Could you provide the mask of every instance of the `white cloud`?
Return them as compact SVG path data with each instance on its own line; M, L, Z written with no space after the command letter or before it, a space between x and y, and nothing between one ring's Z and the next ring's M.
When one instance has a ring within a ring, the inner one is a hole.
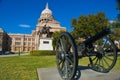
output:
M31 26L27 24L19 24L19 27L28 28L32 27Z
M108 21L111 23L112 23L115 21L113 20Z

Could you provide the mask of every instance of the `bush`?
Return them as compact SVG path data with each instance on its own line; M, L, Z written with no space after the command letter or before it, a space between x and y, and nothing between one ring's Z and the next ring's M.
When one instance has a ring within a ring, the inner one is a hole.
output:
M30 51L30 55L35 56L46 56L55 55L57 53L55 51L49 50L32 50L34 51Z

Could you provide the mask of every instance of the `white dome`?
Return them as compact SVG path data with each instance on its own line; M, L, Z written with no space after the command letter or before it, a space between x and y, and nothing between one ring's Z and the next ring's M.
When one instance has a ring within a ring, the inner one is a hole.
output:
M52 11L49 9L48 4L47 2L46 7L42 12L41 14L47 14L45 13L49 14L52 14Z
M47 14L45 13L49 14L52 14L52 11L49 9L44 9L41 14Z

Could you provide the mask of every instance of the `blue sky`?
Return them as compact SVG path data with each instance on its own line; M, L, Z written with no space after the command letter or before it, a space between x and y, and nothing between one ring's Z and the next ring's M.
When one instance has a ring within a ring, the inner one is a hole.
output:
M109 20L114 20L116 17L118 13L118 11L116 9L116 0L0 0L0 27L4 29L7 33L17 33L30 34L32 30L35 30L36 25L38 22L38 18L39 18L42 11L45 7L45 6L48 1L49 7L52 10L54 18L58 21L60 22L61 26L66 27L69 32L71 29L71 19L73 18L77 18L81 15L96 14L98 12L104 12Z

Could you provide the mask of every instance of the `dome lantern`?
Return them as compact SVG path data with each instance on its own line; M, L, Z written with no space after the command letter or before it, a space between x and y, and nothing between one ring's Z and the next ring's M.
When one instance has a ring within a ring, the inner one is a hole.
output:
M47 3L45 8L41 13L39 20L39 22L45 20L54 20L52 13L52 12L49 8L48 3Z
M48 3L46 4L46 8L43 10L41 14L52 14L52 12L49 8Z

